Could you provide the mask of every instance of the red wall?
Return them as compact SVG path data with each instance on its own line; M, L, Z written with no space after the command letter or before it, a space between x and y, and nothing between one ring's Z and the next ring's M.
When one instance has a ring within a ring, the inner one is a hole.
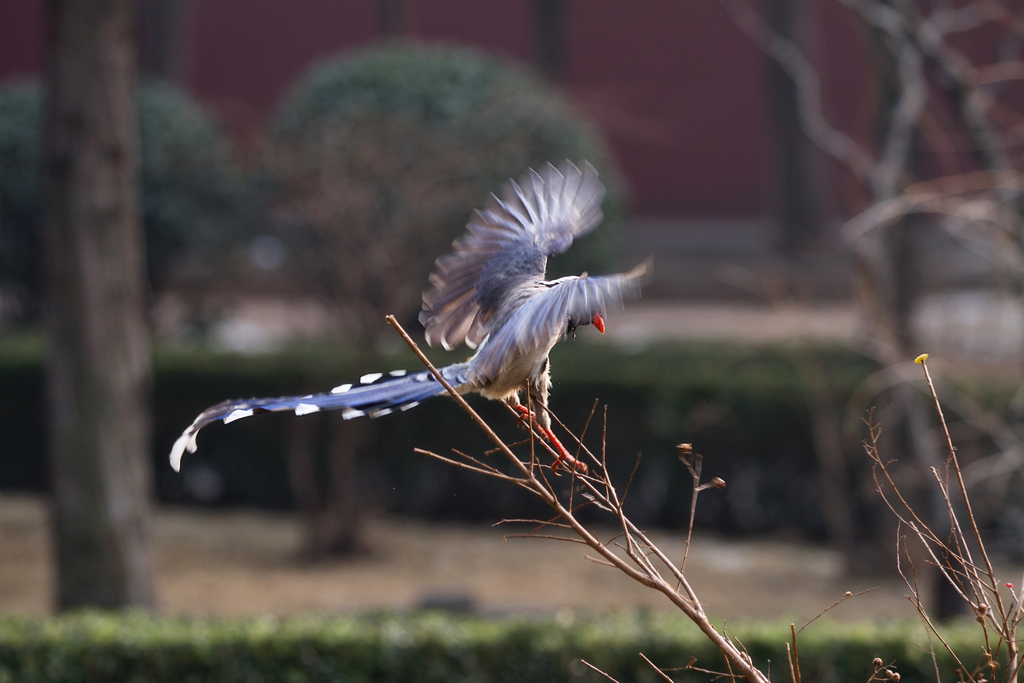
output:
M752 214L760 211L765 130L762 97L763 58L751 42L737 31L718 3L650 0L640 4L608 0L576 1L568 23L570 64L566 84L579 103L602 125L631 181L636 206L647 214Z
M625 3L620 0L568 0L567 5L564 86L579 106L603 128L629 180L635 210L641 214L747 215L763 213L767 147L762 89L764 58L733 25L718 3L665 0ZM296 78L316 60L379 40L373 0L212 0L182 0L176 81L216 112L244 146L253 145L276 103ZM469 44L528 63L531 52L530 0L421 0L408 3L402 33L413 37ZM43 43L42 0L8 0L0 11L0 78L40 69Z

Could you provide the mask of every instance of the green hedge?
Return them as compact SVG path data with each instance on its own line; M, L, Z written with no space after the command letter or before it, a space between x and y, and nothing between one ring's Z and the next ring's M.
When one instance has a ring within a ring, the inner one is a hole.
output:
M722 476L731 488L705 495L698 509L700 526L727 532L751 532L794 527L815 538L823 534L817 498L817 471L801 374L812 360L822 363L840 406L873 366L853 352L830 348L804 349L775 346L758 348L717 344L663 344L636 351L580 341L558 345L553 356L553 407L569 426L581 428L596 398L608 406L608 455L617 482L627 480L638 452L644 453L627 503L631 514L639 523L681 527L689 519L690 476L675 457L674 444L690 440L705 457L705 477ZM285 459L293 416L274 413L226 426L212 425L199 436L199 453L185 457L182 474L173 474L166 462L170 444L200 410L227 397L293 394L321 391L373 370L416 367L416 360L403 344L373 360L361 360L341 347L307 347L259 357L162 349L155 354L155 434L153 458L158 496L166 502L190 500L189 477L212 470L224 486L215 503L283 508L292 506ZM545 513L529 496L512 487L440 464L411 452L417 446L448 454L452 447L475 454L492 447L478 428L447 398L437 398L411 411L369 422L360 465L369 504L375 509L430 518L495 519L507 514ZM0 342L0 409L6 417L5 447L0 453L0 488L38 490L44 487L41 352L37 340ZM502 406L474 396L471 401L508 440L523 436ZM596 449L600 430L595 422L586 441ZM437 362L451 362L454 354L434 353ZM306 416L302 420L323 420L324 416Z
M330 681L446 682L469 681L605 681L579 662L582 658L623 682L661 680L639 657L640 651L661 667L681 667L695 657L697 666L722 671L719 654L690 623L676 616L651 616L553 619L517 617L495 620L430 613L357 617L310 616L284 619L205 620L155 617L143 614L116 615L88 612L39 620L16 617L0 617L0 682L112 681L299 682ZM871 676L874 656L896 666L904 683L935 680L934 669L926 649L930 644L920 624L845 625L822 620L806 629L799 642L801 672L804 681L865 681ZM789 680L784 644L788 638L788 623L744 627L729 625L729 632L743 642L759 667L770 671L774 680ZM981 652L982 641L976 628L960 627L943 634L960 654ZM954 667L946 655L938 660L943 680L954 680ZM708 681L710 677L699 672L673 673L676 681ZM964 663L975 665L973 656Z

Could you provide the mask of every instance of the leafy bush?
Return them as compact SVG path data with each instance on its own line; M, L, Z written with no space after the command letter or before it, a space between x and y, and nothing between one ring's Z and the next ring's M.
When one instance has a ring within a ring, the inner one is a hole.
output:
M243 228L239 219L246 208L243 177L229 142L212 118L179 90L163 83L153 82L141 85L138 92L138 107L141 161L142 209L146 233L147 257L151 278L160 286L180 258L188 253L223 264L223 248L241 235Z
M582 658L623 682L662 680L639 658L640 651L661 667L682 667L696 656L696 667L724 670L716 649L686 620L670 616L549 619L516 617L496 620L430 614L338 617L311 616L287 619L201 620L88 612L43 620L0 617L0 683L48 681L205 681L209 682L258 681L417 681L594 681L603 679L580 662ZM934 680L934 670L928 654L916 644L929 647L920 624L845 625L824 621L809 627L798 643L803 680L864 681L871 676L874 656L895 664L904 681ZM729 631L747 646L757 665L785 679L787 623L745 627L729 624ZM977 632L950 628L949 642L962 651L969 651ZM939 667L944 679L952 678L954 668L948 657L940 656ZM674 680L707 681L707 673L674 673Z
M222 255L222 248L240 226L239 215L243 205L243 181L229 144L211 118L181 92L163 83L146 83L139 88L137 100L141 157L141 205L146 236L147 258L151 278L159 287L187 249L199 254ZM37 237L41 217L40 180L42 175L44 110L43 93L39 82L23 82L0 87L0 285L13 290L30 312L39 291L40 252Z
M472 209L477 207L508 178L547 162L589 160L597 166L611 189L605 202L606 224L568 253L553 260L552 271L608 270L613 265L622 210L622 195L610 157L595 129L580 117L562 95L516 65L466 49L395 43L317 64L299 81L284 100L274 123L267 165L283 198L277 226L293 251L295 269L346 310L345 324L372 337L383 312L418 312L420 295L436 257L449 250L451 241L462 232Z
M39 84L26 82L7 85L0 90L0 284L9 288L9 300L3 302L9 306L32 306L32 293L38 292L40 259L38 253L37 238L39 210L39 186L42 168L42 114ZM0 309L0 316L11 313ZM26 309L14 313L29 313Z
M608 452L616 481L628 479L637 452L643 453L626 506L639 523L679 527L689 520L690 476L675 457L674 444L691 440L705 456L705 477L720 476L731 484L724 492L702 497L698 510L700 527L728 532L750 532L792 528L816 538L824 534L807 397L799 376L809 362L823 362L840 406L874 367L854 352L828 347L808 351L776 346L756 348L715 344L661 344L635 352L580 341L555 347L552 407L575 430L583 426L595 398L608 405ZM227 397L293 394L318 391L361 375L368 370L413 369L415 361L404 346L366 365L350 347L301 347L259 357L162 349L155 354L154 461L158 493L164 501L190 501L189 478L201 471L216 476L223 484L215 503L284 508L292 506L286 463L289 429L294 420L334 419L338 416L266 415L227 426L214 426L201 433L198 453L185 458L182 475L173 473L167 464L168 447L200 410ZM423 518L495 519L505 515L543 514L536 501L517 490L434 462L411 451L416 446L446 453L453 447L476 454L492 447L453 402L441 396L405 413L370 421L361 460L362 487L376 508ZM0 453L0 488L38 489L44 485L42 421L37 408L42 389L41 349L30 341L9 340L0 345L0 412L9 418L4 450ZM517 431L502 405L472 396L471 401L502 434L515 439ZM587 442L596 447L600 420L591 425ZM437 362L452 354L432 350Z

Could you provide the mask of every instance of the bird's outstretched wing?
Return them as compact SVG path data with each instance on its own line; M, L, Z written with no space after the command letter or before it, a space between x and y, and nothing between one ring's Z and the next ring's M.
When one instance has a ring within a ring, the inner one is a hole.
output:
M543 278L547 257L567 250L575 237L591 231L602 219L600 207L605 191L596 171L588 162L581 169L566 160L557 168L549 164L538 172L530 170L517 182L510 179L503 187L501 197L492 195L485 208L473 212L466 234L453 242L454 252L438 258L427 289L423 292L423 309L418 318L426 330L427 343L451 349L464 342L474 349L490 332L488 325L503 298L510 290L526 281Z
M545 283L547 287L524 302L500 328L492 331L490 336L472 361L474 381L495 378L504 364L517 355L529 355L531 350L562 338L568 330L570 325L589 324L595 314L605 315L609 304L621 305L622 299L637 296L649 264L643 263L627 273L598 277L578 276L568 277Z

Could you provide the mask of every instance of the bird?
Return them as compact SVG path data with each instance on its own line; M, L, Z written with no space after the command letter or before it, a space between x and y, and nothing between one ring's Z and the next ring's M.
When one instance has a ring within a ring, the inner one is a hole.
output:
M560 466L586 473L586 465L570 455L552 431L547 408L551 383L549 353L557 342L574 337L579 327L593 326L603 335L608 306L636 296L650 266L647 261L625 273L594 277L585 274L545 280L547 258L565 252L576 238L591 232L603 218L601 205L606 191L597 171L588 161L578 166L567 160L556 166L549 164L506 181L498 194L492 194L482 209L473 210L464 234L452 242L453 251L438 258L422 296L420 317L428 344L452 350L464 343L476 352L467 360L442 367L438 373L460 394L475 392L489 399L503 401L518 413L521 421L532 423L557 454L552 473ZM225 400L201 412L174 443L169 457L172 468L179 472L184 451L196 452L198 431L215 421L229 423L263 412L293 411L297 416L339 409L343 418L378 417L411 409L424 400L446 393L446 389L429 370L364 373L356 382L339 384L328 392L298 396ZM523 393L537 410L531 410L521 402Z

